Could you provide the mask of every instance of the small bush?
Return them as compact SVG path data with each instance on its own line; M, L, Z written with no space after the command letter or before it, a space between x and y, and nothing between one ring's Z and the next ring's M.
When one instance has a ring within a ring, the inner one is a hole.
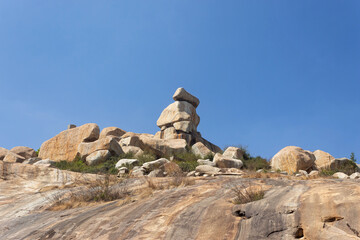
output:
M176 165L177 163L178 165L183 172L189 172L194 171L197 166L199 165L197 161L198 160L193 160L189 161L175 161Z
M137 157L135 158L139 160L139 165L141 165L147 162L153 161L157 159L156 155L150 152L146 151Z
M260 186L260 189L255 186L250 185L247 187L243 185L239 185L241 186L236 186L231 189L235 196L234 200L234 204L244 204L255 201L263 199L265 194L265 192Z
M328 168L326 169L321 169L319 173L320 176L331 176L337 172L342 172L348 175L350 175L356 172L357 170L357 166L355 162L351 161L346 161L343 165L335 167L332 169Z
M213 153L210 153L206 155L201 159L210 159L208 160L213 161L214 155Z

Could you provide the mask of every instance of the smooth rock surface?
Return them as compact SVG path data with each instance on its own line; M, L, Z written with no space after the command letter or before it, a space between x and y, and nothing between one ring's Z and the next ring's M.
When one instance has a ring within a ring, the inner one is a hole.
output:
M222 169L208 165L200 165L196 167L195 171L202 174L207 174L209 175L218 174L222 171L220 170Z
M346 179L350 177L346 174L341 172L336 172L338 173L333 174L333 177L341 179Z
M163 165L170 162L168 159L164 158L162 158L152 161L144 163L142 166L144 169L152 171L150 170L153 170L159 168Z
M209 160L210 159L204 159L206 160L202 159L198 159L197 161L199 165L207 165L215 167L215 163Z
M119 169L123 166L130 165L135 165L139 163L140 162L136 159L121 159L116 163L115 168Z

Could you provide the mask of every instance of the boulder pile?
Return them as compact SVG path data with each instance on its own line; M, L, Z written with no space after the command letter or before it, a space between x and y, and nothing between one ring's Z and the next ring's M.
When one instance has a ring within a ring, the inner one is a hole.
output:
M213 153L221 152L221 149L215 145L202 138L200 133L196 130L200 122L200 118L197 113L196 110L200 102L199 99L189 93L183 88L178 88L175 92L173 96L174 103L171 104L163 110L158 120L157 121L157 125L161 130L155 134L155 138L168 140L171 139L184 139L189 146L191 146L199 142L203 144L207 149Z
M305 150L299 147L293 146L289 146L282 149L271 159L270 163L272 170L278 170L287 172L288 174L292 174L304 171L307 173L310 173L314 170L330 170L335 171L341 169L347 169L351 171L359 171L358 166L354 162L347 158L335 158L330 154L321 150L317 150L313 152Z

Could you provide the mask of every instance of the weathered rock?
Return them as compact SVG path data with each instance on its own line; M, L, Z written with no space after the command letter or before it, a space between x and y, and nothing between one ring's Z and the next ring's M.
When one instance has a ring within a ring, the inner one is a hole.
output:
M30 158L25 160L23 163L24 164L32 164L36 163L36 162L41 160L41 158L33 157L35 158Z
M128 168L126 167L123 167L119 168L119 173L121 174L125 174L129 172Z
M117 155L119 155L123 153L123 152L119 144L116 139L110 136L106 136L108 137L101 138L93 142L85 142L81 143L78 147L78 153L81 158L84 159L92 153L96 151L103 150L109 150L112 154Z
M213 161L217 167L222 168L235 168L239 169L243 166L243 162L241 160L224 157L222 154L218 153L216 154L215 155Z
M140 148L135 146L122 146L122 149L124 153L132 153L135 157L139 156L145 152Z
M40 160L34 163L33 165L36 166L45 166L50 167L51 165L52 164L56 162L49 159L42 159L44 160Z
M197 127L200 121L200 119L196 112L196 110L194 106L187 102L183 101L176 101L168 106L168 107L164 109L159 118L157 121L157 124L160 128L164 126L171 126L173 123L183 121L190 121L195 125L193 126Z
M315 156L311 153L300 148L301 147L292 146L288 146L279 151L271 160L271 165L272 169L277 170L285 171L289 173L290 174L292 174L299 171L300 170L307 170L311 167L312 167L315 161Z
M74 124L69 124L67 128L67 129L71 129L76 128L76 125Z
M243 150L239 148L235 147L228 147L224 152L222 155L227 158L239 159L243 159Z
M301 175L308 176L309 175L306 171L302 170L299 170L299 172Z
M346 179L350 177L346 174L341 172L336 172L338 173L333 174L333 177L341 179Z
M350 175L350 179L359 179L360 177L360 173L358 172L356 172Z
M142 167L148 171L149 171L159 168L163 165L170 162L170 161L165 158L161 158L156 160L148 162L147 162L142 165Z
M9 162L16 163L14 162L21 163L25 160L25 158L17 154L10 151L8 153L3 160L5 162Z
M63 160L70 161L74 160L78 152L78 146L83 142L89 142L97 140L99 137L99 126L93 123L89 123L81 126L63 131L54 137L48 140L41 145L39 156L40 158L44 159L48 158L57 161Z
M23 157L26 159L34 157L37 157L36 151L33 149L28 147L22 146L19 146L12 148L10 151Z
M207 165L200 165L196 167L195 171L201 174L210 174L208 175L219 174L221 171L221 169L216 167L214 167Z
M144 176L146 170L142 167L134 167L132 171L130 173L131 176L136 177L140 177Z
M196 126L194 126L194 124L190 121L181 121L173 123L173 126L175 130L184 132L189 133L196 131Z
M191 148L192 152L197 155L198 155L202 158L212 155L214 155L214 153L201 142L198 142L194 144Z
M204 160L202 159L198 159L197 161L199 165L207 165L215 167L215 163L211 161L208 159Z
M111 136L115 137L119 139L127 132L119 128L115 127L107 127L102 130L100 134L100 138L105 138L103 137Z
M128 132L129 133L124 134L120 140L119 141L120 146L133 146L138 147L142 149L144 147L140 139L141 134L132 133Z
M192 171L186 174L188 175L185 176L190 177L194 177L196 172L197 171Z
M0 147L0 160L3 160L9 151L10 150L8 150L4 148Z
M153 152L157 155L159 156L168 155L172 155L176 153L182 153L186 152L186 148L187 144L185 140L183 139L170 139L166 140L153 138L154 137L149 137L145 135L140 135L140 139L143 145L143 148L145 148Z
M309 174L309 176L316 177L314 176L319 176L319 171L315 170L312 170Z
M111 155L110 151L108 150L99 150L89 154L86 158L86 163L89 165L95 165L100 163L108 159Z
M165 177L165 176L164 172L160 169L154 169L156 170L152 170L148 175L148 177Z
M189 93L183 88L178 88L175 92L173 96L173 99L176 101L185 101L190 103L196 108L199 104L200 103L199 99Z
M123 166L129 165L133 166L138 164L140 162L136 159L122 159L120 160L116 163L115 168L119 169Z
M331 163L335 158L331 155L328 153L321 150L317 150L313 152L313 153L315 157L315 167L318 169L325 169L330 167Z

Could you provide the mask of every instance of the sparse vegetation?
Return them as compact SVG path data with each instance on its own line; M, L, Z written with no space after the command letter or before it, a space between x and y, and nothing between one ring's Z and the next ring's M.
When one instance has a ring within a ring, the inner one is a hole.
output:
M260 200L264 198L265 192L262 188L261 186L248 184L248 186L242 185L235 186L231 189L235 196L234 200L234 204L245 204L251 202Z
M268 161L260 156L252 157L246 146L240 145L239 145L235 147L237 147L241 149L243 154L243 159L240 160L242 160L244 165L243 168L246 169L254 171L261 169L267 170L265 169L270 169L270 166Z
M355 157L355 153L353 151L350 155L350 160L353 160L351 161L356 162L357 161Z
M64 195L54 195L50 197L52 202L52 204L49 210L60 210L72 208L87 205L92 202L103 202L112 201L125 198L130 196L131 192L124 186L119 185L119 180L115 177L108 174L104 175L99 175L96 181L85 181L77 182L76 185L82 185L79 188L75 188Z
M346 161L343 165L335 167L336 168L330 169L324 169L320 170L319 175L322 176L331 176L337 172L342 172L348 175L350 175L356 172L357 170L357 166L355 162L351 161Z

